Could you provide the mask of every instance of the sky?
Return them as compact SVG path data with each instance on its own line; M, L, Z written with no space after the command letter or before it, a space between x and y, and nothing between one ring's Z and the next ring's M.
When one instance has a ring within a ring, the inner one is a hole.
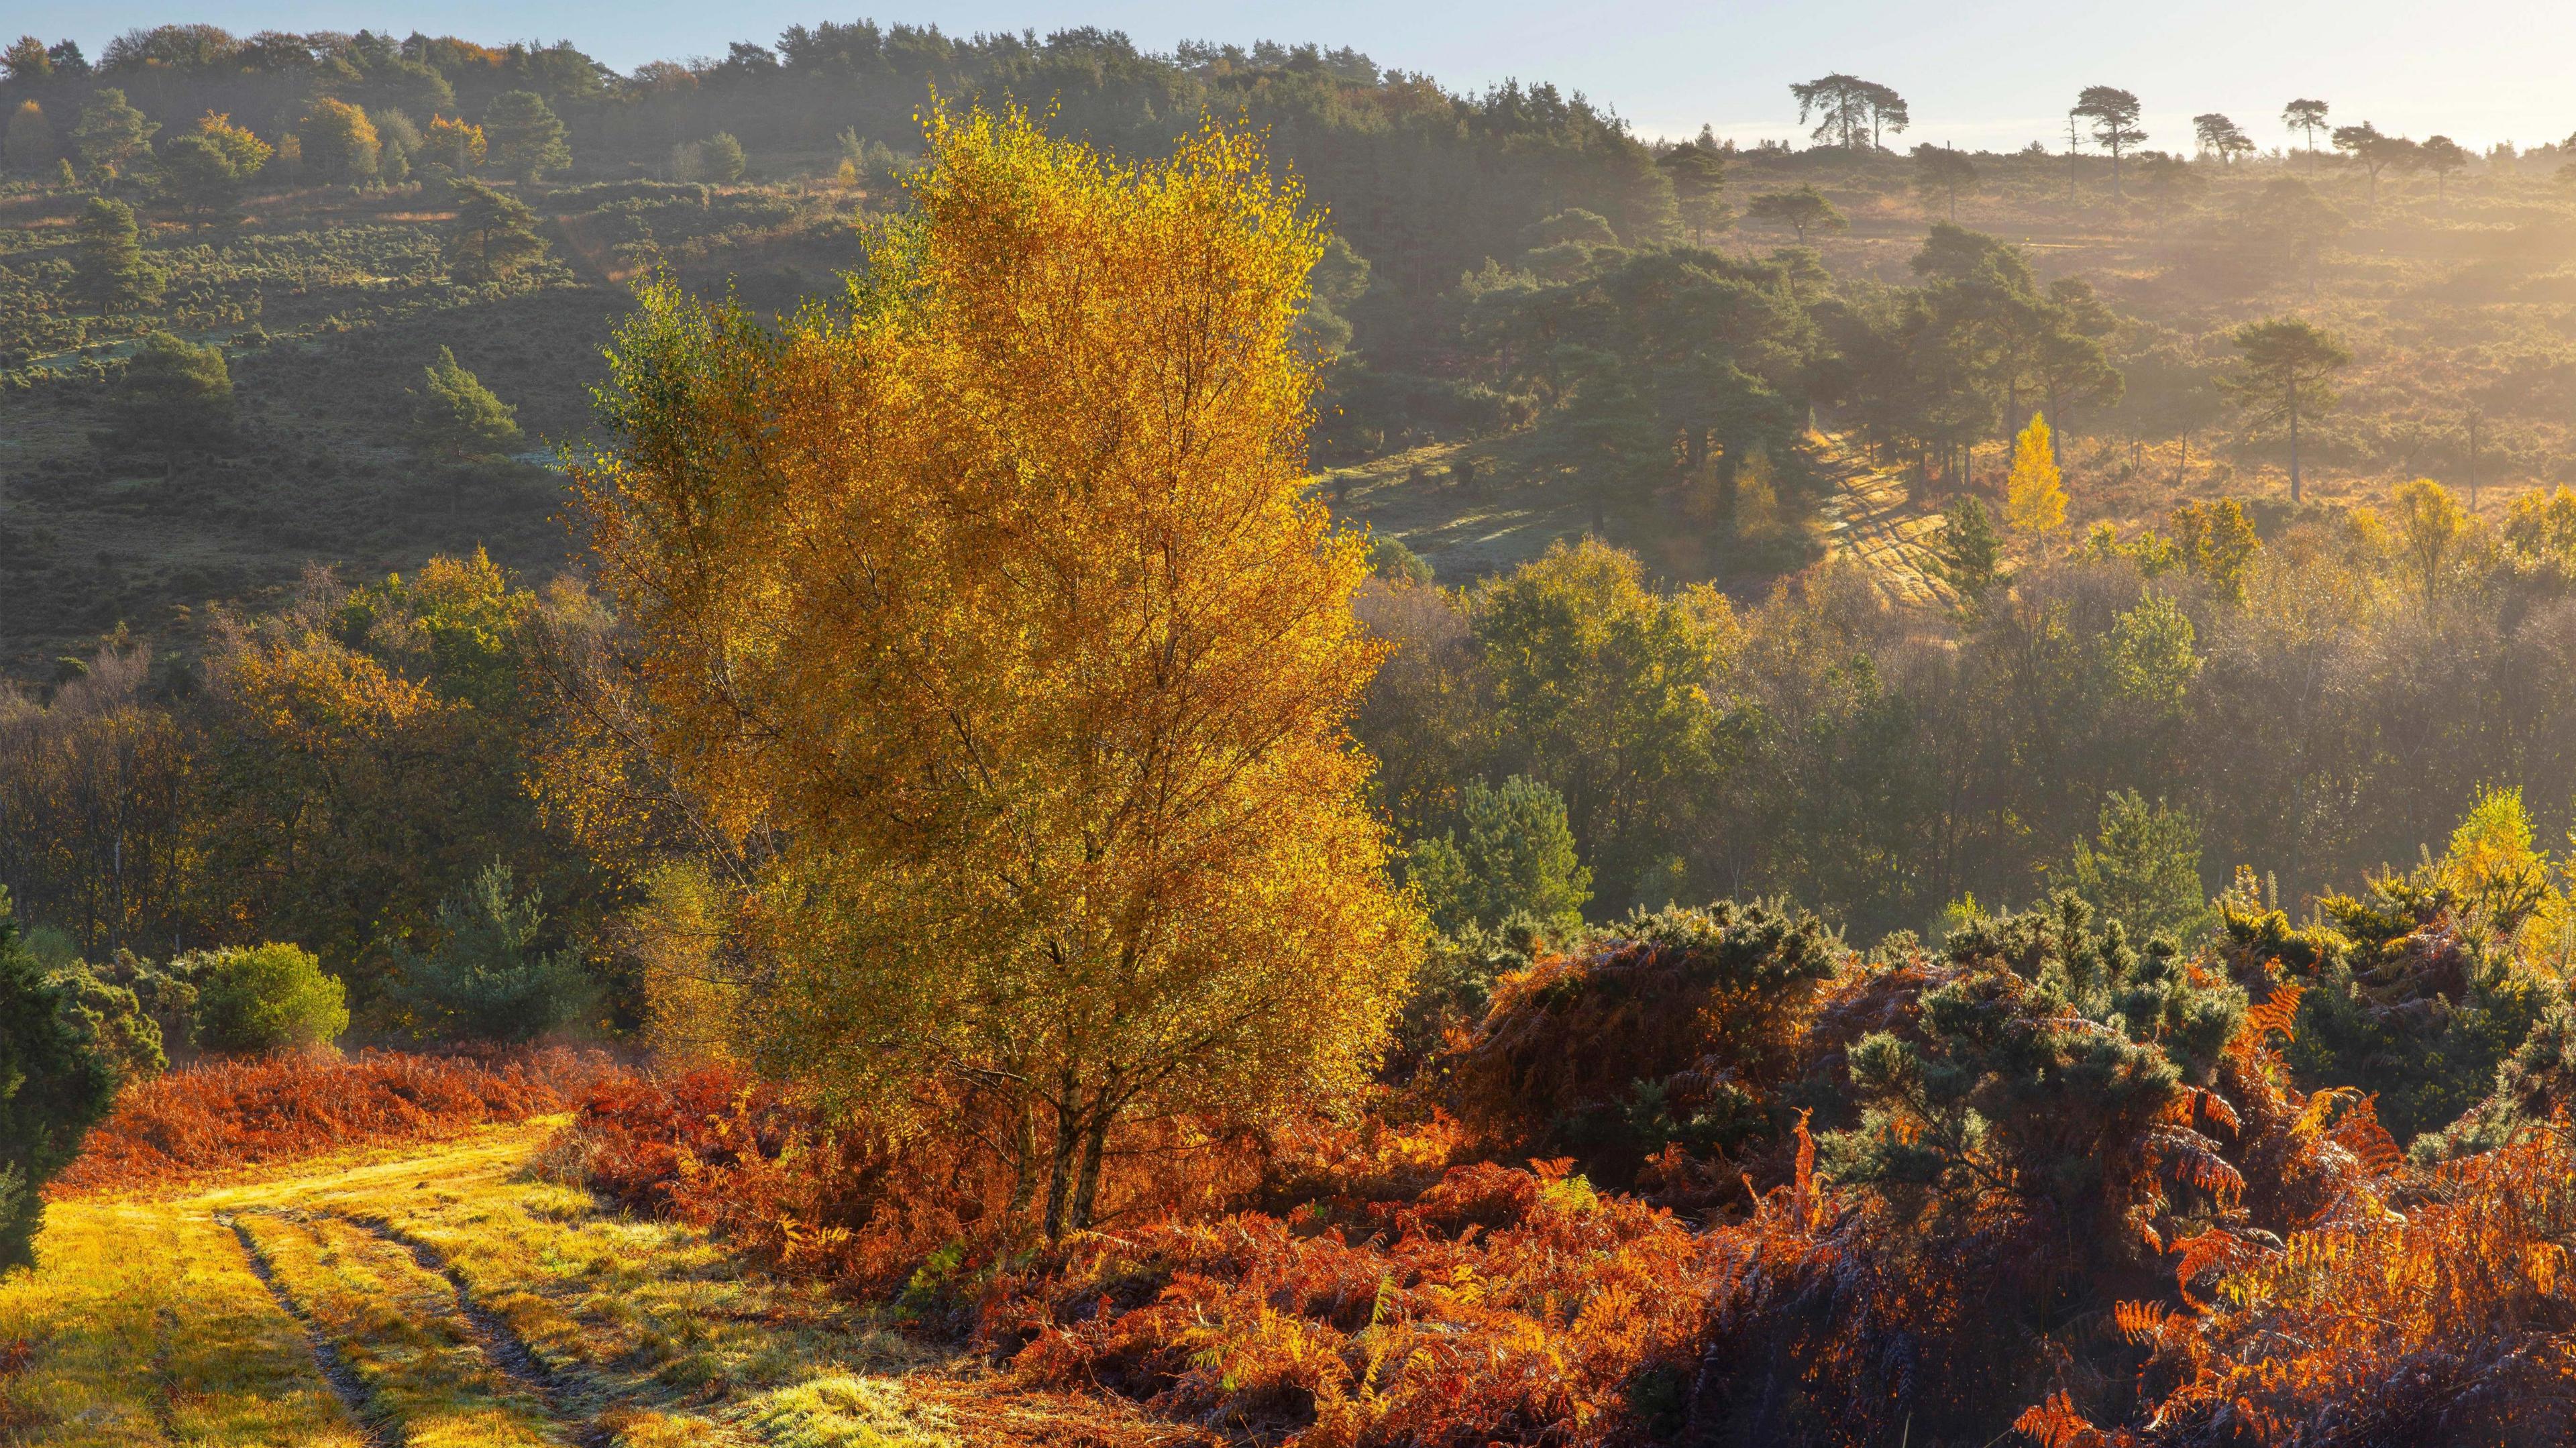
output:
M2188 149L2193 114L2229 113L2264 147L2291 143L2277 115L2296 96L2328 100L2337 123L2366 119L2395 135L2445 134L2470 147L2558 140L2576 131L2576 89L2564 81L2567 56L2576 52L2576 3L2538 0L2179 0L2151 5L2069 0L2056 4L1907 0L1628 0L1580 5L1521 0L1431 4L1420 0L1276 0L1231 4L1199 0L866 0L730 0L183 0L18 0L0 26L78 39L91 56L127 27L187 21L236 29L428 29L485 41L564 38L623 71L649 60L721 54L731 40L770 41L789 24L861 18L935 24L952 34L1089 25L1126 31L1143 48L1161 51L1186 38L1242 43L1260 39L1356 46L1387 67L1427 73L1453 89L1476 89L1509 78L1552 82L1612 106L1644 135L1693 136L1704 123L1739 143L1802 138L1788 84L1839 70L1892 86L1908 99L1916 123L1896 144L1925 140L1973 149L2015 148L2037 138L2064 147L2064 112L2084 85L2114 84L2141 97L2149 148Z

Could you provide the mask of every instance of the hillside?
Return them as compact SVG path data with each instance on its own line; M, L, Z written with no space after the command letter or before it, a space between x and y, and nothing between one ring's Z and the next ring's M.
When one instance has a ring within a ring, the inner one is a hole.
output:
M765 313L836 293L860 216L898 206L924 97L1054 102L1058 126L1135 155L1159 154L1198 104L1242 106L1350 248L1321 273L1313 333L1329 359L1313 453L1323 489L1459 583L1592 531L1639 552L1666 582L1716 581L1743 600L1828 552L1835 468L1799 441L1813 422L1909 477L1923 509L1998 482L2004 443L2034 402L1999 379L1904 417L1877 388L1901 352L1927 227L1950 217L2015 249L2041 285L2083 286L2103 373L2053 405L2070 476L2074 522L2149 523L2190 497L2283 495L2282 444L2223 401L2235 326L2282 312L2312 317L2352 347L2340 407L2310 422L2313 497L2362 501L2413 475L2437 476L2492 516L2520 489L2576 470L2565 418L2576 355L2575 218L2554 147L2468 159L2457 174L2367 174L2341 153L2286 152L2226 164L2136 156L2122 185L2100 155L1976 155L1956 197L1919 186L1919 163L1893 152L1651 145L1584 101L1542 85L1459 95L1354 53L1271 46L1154 55L1095 31L1024 41L864 24L803 29L716 61L612 75L569 46L485 48L453 37L315 36L302 52L183 26L132 35L94 66L11 71L0 105L49 117L0 202L0 671L40 683L118 624L186 656L211 603L273 607L311 563L359 580L479 546L532 578L555 573L575 551L546 462L592 434L589 391L631 283L653 266ZM226 219L179 206L144 156L67 184L35 174L112 84L165 147L202 111L284 145L327 98L382 120L365 158L266 166ZM433 116L481 117L513 85L562 116L569 161L547 185L484 174L535 207L548 256L506 283L460 284L440 259L456 210L420 136ZM234 426L180 457L115 442L117 379L140 336L157 329L223 347L237 374ZM520 415L519 458L467 464L430 455L412 423L422 369L445 347ZM168 282L158 299L104 313L70 296L77 216L93 194L139 207L144 257ZM1643 255L1707 245L1702 330L1662 337L1633 314ZM1804 236L1765 218L1765 198L1810 186L1847 221ZM1717 314L1745 287L1789 294L1790 314L1746 333ZM1733 517L1736 468L1767 453L1777 511ZM739 134L746 174L704 183L701 138ZM1701 437L1702 472L1680 478L1667 462L1676 429Z

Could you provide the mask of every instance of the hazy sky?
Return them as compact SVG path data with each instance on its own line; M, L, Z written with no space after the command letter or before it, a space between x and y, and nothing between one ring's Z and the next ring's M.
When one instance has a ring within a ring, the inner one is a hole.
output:
M1560 4L1507 0L1468 4L1341 0L1228 4L1163 0L946 0L902 6L807 0L619 0L80 0L23 0L0 25L77 38L91 54L126 27L204 20L235 29L435 29L483 40L565 37L621 70L651 59L720 53L731 39L772 40L787 24L859 17L937 24L951 33L1090 25L1120 29L1151 50L1191 37L1242 43L1261 38L1357 46L1387 66L1427 72L1452 88L1474 88L1509 77L1550 80L1612 105L1646 134L1692 135L1704 121L1743 143L1798 133L1787 83L1840 69L1894 86L1911 101L1914 139L1990 149L2064 135L2063 113L2083 84L2117 84L2143 98L2150 146L2187 148L2191 114L2229 112L2265 147L2286 141L2276 115L2293 96L2326 98L2338 121L2368 119L2394 134L2445 133L2468 145L2556 140L2576 131L2576 89L2565 77L2576 43L2576 4L2558 0L2191 0L2145 5L2063 0L2053 5L1975 0L1842 0Z

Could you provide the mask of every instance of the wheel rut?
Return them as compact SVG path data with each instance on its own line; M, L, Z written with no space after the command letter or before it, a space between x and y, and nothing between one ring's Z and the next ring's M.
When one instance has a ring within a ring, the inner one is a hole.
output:
M453 1291L458 1312L469 1328L481 1354L514 1381L531 1391L544 1405L548 1415L569 1432L578 1448L613 1448L616 1436L595 1413L584 1413L573 1401L583 1386L549 1364L497 1314L477 1300L464 1274L434 1245L381 1218L341 1214L336 1218L408 1254L420 1268L443 1279Z
M327 1384L348 1410L372 1448L405 1448L407 1437L374 1400L374 1396L308 1310L285 1288L268 1256L244 1224L232 1214L219 1214L215 1220L234 1234L244 1254L249 1270L268 1290L283 1311L303 1328L317 1368Z

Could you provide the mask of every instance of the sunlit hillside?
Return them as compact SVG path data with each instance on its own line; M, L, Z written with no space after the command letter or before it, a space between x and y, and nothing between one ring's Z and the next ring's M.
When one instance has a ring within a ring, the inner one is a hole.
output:
M917 1448L2249 1448L2555 1444L2576 1439L2576 434L2576 153L2395 135L2320 99L2172 127L2130 90L2072 86L2064 150L1953 151L1894 85L1846 73L1776 84L1800 141L1644 136L1611 103L1541 79L1456 88L1343 46L1136 42L1101 28L979 35L858 20L618 71L564 42L161 25L104 47L22 37L0 64L0 1444Z

